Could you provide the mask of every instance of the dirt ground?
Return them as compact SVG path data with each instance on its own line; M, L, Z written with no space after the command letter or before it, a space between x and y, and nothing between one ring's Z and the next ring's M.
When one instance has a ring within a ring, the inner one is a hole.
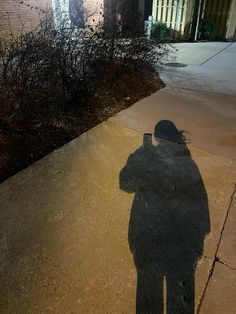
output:
M158 74L149 64L143 64L132 66L117 64L113 64L105 65L101 64L94 81L95 82L84 99L79 98L76 102L72 104L65 109L51 112L50 115L47 110L43 113L32 119L19 117L14 111L8 109L7 104L1 103L0 124L0 182L1 182L68 142L77 137L91 128L141 99L164 87L163 83L159 78Z

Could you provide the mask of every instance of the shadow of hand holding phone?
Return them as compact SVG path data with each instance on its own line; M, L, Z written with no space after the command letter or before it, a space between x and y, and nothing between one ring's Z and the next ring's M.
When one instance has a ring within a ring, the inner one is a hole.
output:
M120 173L120 188L129 193L135 193L130 216L128 236L130 249L133 255L137 274L136 313L163 313L166 306L166 313L171 314L184 313L193 314L195 301L195 273L196 265L203 252L204 238L210 231L210 225L207 195L201 175L197 166L193 160L182 131L178 130L172 121L162 120L155 126L154 135L158 145L152 145L152 134L144 134L144 140L143 145L130 155L125 166Z

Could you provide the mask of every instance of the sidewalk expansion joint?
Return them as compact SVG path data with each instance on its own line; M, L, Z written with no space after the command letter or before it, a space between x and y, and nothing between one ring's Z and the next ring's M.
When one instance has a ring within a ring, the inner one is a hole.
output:
M178 85L172 84L168 85L166 85L165 88L171 88L183 90L195 92L199 93L212 95L216 96L218 95L226 97L236 98L236 95L226 94L218 92L203 90L195 89L186 87L182 87ZM159 92L158 90L157 93Z
M214 55L209 58L200 64L201 67L203 65L215 57L228 48L232 45L233 45L234 42L231 42L231 43L219 51Z
M213 263L211 269L210 269L208 278L205 286L203 292L202 296L198 305L197 312L197 314L200 312L201 307L205 294L211 278L213 274L216 262L219 262L224 265L229 267L231 266L226 265L220 261L217 255L219 250L219 248L222 238L226 223L233 200L236 193L236 184L235 184L233 193L231 194L230 199L229 205L227 209L223 225L221 231L220 236L218 241L216 250Z
M228 264L223 261L218 257L217 256L217 261L215 261L225 266L226 267L230 268L236 271L236 267L233 266Z

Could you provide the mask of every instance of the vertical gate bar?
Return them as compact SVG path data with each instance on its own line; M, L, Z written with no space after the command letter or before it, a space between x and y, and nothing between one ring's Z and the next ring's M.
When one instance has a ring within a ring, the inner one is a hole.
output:
M192 32L193 20L194 10L195 4L193 0L187 0L189 1L185 0L187 1L186 6L186 19L185 24L189 23L188 32L188 36L190 36Z
M202 0L199 0L198 7L197 19L196 24L195 30L194 41L197 41L198 37L199 27L201 14L201 10Z
M182 18L181 21L182 25L181 23L181 34L184 35L186 21L186 17L187 9L186 0L183 2Z
M205 13L204 17L207 16L209 16L210 9L212 1L213 0L208 0L206 3L205 9Z
M173 23L174 19L174 8L175 0L171 0L172 4L171 2L171 12L170 25L173 31L174 27L174 21Z
M164 0L163 3L163 8L162 21L166 23L166 18L167 4L167 0Z
M161 0L161 10L160 21L163 21L163 10L164 4L164 0Z
M176 29L176 19L177 9L176 11L177 4L177 0L174 0L173 10L172 13L173 11L172 20L172 27L175 31Z
M224 39L226 36L228 25L228 20L231 7L232 4L233 6L233 2L232 2L229 0L228 0L225 7L224 6L225 18L225 26L223 35Z
M222 0L216 0L215 11L214 17L216 25L218 36L220 36L221 25L219 24L220 10L219 11L220 7L220 1Z
M170 27L171 25L171 18L172 4L172 0L170 0L168 1L167 16L167 26Z
M218 1L219 0L213 0L212 4L211 13L214 20L216 19L216 9Z
M220 27L219 32L219 36L222 37L224 32L225 24L225 19L224 4L227 4L228 0L222 1L224 0L221 0L218 11L219 12L218 19L218 23Z
M206 10L206 4L207 0L204 0L202 10L201 18L202 20L205 16Z
M159 0L158 2L157 17L157 21L161 21L161 12L162 4L162 0Z
M177 3L177 23L176 28L177 26L177 30L180 34L181 30L181 25L182 13L183 7L182 3L183 5L183 0L179 0Z
M165 18L166 24L167 26L168 15L169 1L170 0L166 0L166 9Z
M223 22L225 27L224 28L224 33L222 34L225 39L228 25L228 19L231 7L231 2L232 1L228 0L223 8L224 12L224 20ZM232 3L233 5L233 2Z
M153 4L152 9L153 20L156 21L157 13L157 0L153 0Z

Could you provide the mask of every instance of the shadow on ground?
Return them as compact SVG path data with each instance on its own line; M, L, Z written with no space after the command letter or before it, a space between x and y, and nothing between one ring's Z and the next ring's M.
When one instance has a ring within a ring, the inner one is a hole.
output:
M204 238L210 231L210 225L207 195L201 175L197 166L191 156L183 130L179 131L172 121L162 120L155 126L154 135L158 145L152 145L152 134L144 134L143 145L130 155L125 166L120 173L120 188L129 193L135 193L129 223L129 246L134 258L137 271L136 313L163 313L166 306L166 313L171 314L184 313L193 314L195 302L195 271L196 265L203 252Z

